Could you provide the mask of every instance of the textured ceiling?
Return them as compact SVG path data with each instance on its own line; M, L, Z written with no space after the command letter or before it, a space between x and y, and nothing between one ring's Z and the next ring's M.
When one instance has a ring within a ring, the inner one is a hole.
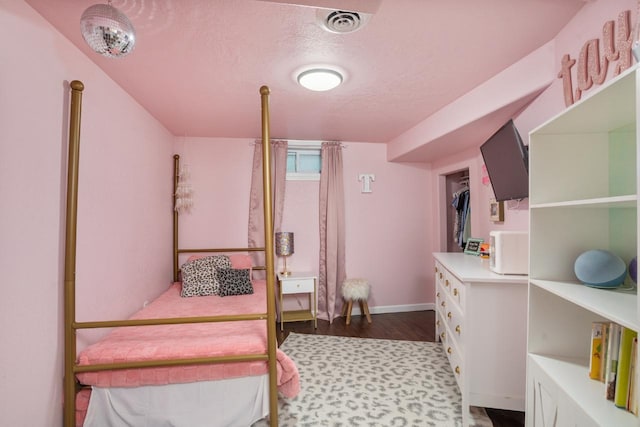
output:
M584 0L302 0L297 1L241 0L113 0L112 4L127 14L137 29L137 42L134 52L122 59L103 58L89 49L80 36L79 17L96 0L25 0L110 76L176 136L255 137L260 136L259 87L266 83L271 89L271 135L278 138L364 142L388 142L553 38L584 4ZM347 5L350 9L373 13L364 28L349 34L334 34L326 31L317 23L317 9L314 5L329 8ZM345 84L330 92L310 92L298 86L294 79L295 71L312 64L336 65L346 72Z

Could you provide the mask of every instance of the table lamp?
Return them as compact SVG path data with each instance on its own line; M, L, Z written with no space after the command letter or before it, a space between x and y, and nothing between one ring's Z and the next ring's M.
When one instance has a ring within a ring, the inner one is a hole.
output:
M281 274L285 276L290 276L291 272L287 270L286 258L294 253L294 232L276 232L275 235L275 243L276 255L284 257L284 268Z

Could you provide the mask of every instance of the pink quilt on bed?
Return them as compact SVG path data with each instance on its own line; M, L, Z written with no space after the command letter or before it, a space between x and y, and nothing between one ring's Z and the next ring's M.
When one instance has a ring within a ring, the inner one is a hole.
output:
M132 361L202 357L256 353L266 353L267 345L266 321L261 320L214 323L188 324L118 328L99 342L90 346L81 352L78 357L79 365ZM76 376L82 384L104 387L129 387L214 380L264 374L268 371L266 361L233 363L121 370L81 373ZM266 313L266 285L264 281L253 281L255 294L222 297L216 296L180 297L180 283L174 284L156 300L130 318L132 319L224 315L244 313ZM292 360L278 349L277 354L277 381L279 391L286 397L296 397L300 388L297 368Z

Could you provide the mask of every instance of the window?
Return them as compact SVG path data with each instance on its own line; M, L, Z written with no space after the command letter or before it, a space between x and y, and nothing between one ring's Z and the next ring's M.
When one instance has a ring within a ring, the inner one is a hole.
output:
M319 180L321 167L321 141L289 141L287 157L287 169L286 180Z

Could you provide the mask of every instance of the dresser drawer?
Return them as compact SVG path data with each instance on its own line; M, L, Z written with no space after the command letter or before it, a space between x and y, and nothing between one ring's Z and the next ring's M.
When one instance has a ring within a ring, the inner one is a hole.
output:
M436 311L441 313L442 315L446 314L445 310L446 304L446 300L448 296L447 292L446 292L442 286L438 285L436 285L436 296L435 301L436 307Z
M440 284L444 286L445 277L446 271L442 265L438 262L436 260L435 265L435 283L436 285Z
M280 281L280 285L282 288L282 293L285 294L306 293L310 293L314 292L314 278L306 278L300 279L294 278L292 279L285 279Z
M446 321L444 317L443 317L441 313L437 312L436 315L436 341L440 341L444 344L446 341L446 334L447 336L446 327Z
M465 287L456 277L451 274L447 275L448 286L448 290L454 301L464 310L464 303Z
M447 303L448 296L445 290L440 287L437 288L436 297L436 311L442 315L444 319L446 315Z
M451 340L455 340L460 350L464 350L464 317L457 304L449 303L446 308L446 322L451 335Z
M463 372L463 356L458 350L454 342L448 341L443 347L446 353L452 370L456 379L459 388L462 393L463 390L463 382L462 378Z

